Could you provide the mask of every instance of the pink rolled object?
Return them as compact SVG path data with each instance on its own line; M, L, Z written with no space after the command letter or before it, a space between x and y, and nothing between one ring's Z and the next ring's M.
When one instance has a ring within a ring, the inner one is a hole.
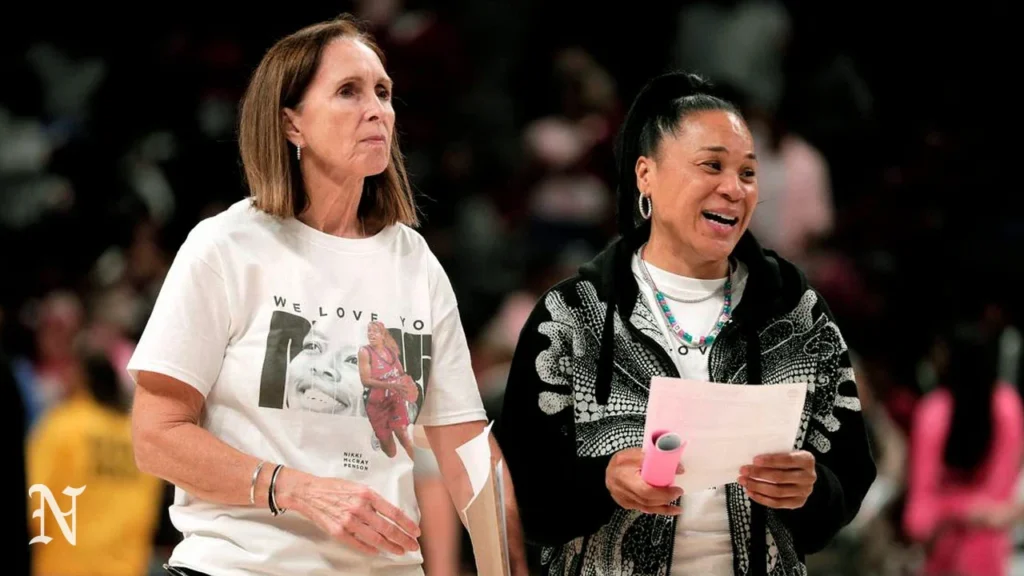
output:
M673 485L677 469L680 462L682 452L686 444L677 433L660 430L652 432L650 440L646 447L641 469L641 476L649 485L663 487Z

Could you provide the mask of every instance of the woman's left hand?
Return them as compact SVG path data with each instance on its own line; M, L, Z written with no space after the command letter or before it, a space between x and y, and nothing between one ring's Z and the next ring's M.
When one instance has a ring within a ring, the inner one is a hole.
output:
M764 455L756 457L752 465L742 467L738 481L751 500L773 509L797 509L803 506L812 492L816 480L815 459L812 453L805 451L795 451L789 453Z

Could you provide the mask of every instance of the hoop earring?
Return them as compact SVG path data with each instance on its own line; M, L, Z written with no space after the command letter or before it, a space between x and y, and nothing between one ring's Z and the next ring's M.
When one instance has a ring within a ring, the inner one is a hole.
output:
M296 146L296 156L298 161L301 161L301 146Z
M639 211L641 216L644 220L648 220L651 216L653 211L653 203L649 196L643 194L639 194ZM647 199L647 206L646 211L644 200Z

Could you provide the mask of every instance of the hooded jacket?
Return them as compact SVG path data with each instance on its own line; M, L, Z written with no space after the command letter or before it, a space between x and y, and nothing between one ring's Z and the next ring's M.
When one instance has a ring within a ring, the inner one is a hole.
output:
M552 288L541 298L523 328L510 369L498 437L511 471L527 543L539 546L545 575L670 575L677 518L626 510L616 504L605 485L605 472L613 453L642 444L650 380L656 376L679 377L659 321L641 294L630 269L631 257L649 233L649 224L617 240L573 276ZM821 550L855 516L876 472L866 435L848 350L829 308L796 267L759 245L749 232L742 237L732 255L746 264L750 273L744 295L708 352L711 381L740 385L768 385L786 382L809 382L808 394L795 447L815 455L817 479L806 505L796 510L771 510L749 500L738 483L725 486L735 575L806 575L804 556Z

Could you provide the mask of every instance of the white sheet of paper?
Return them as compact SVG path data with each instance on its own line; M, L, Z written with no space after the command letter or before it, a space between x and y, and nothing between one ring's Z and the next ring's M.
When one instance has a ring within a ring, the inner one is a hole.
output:
M493 421L487 425L482 433L455 449L467 471L473 492L472 502L484 487L491 472L491 453L489 441L489 437Z
M658 377L652 379L645 432L645 450L649 445L652 432L657 430L677 432L687 443L681 457L685 472L675 477L675 484L690 493L735 482L742 466L751 464L755 456L770 453L783 453L792 451L797 437L807 391L807 383L764 385L737 385Z

